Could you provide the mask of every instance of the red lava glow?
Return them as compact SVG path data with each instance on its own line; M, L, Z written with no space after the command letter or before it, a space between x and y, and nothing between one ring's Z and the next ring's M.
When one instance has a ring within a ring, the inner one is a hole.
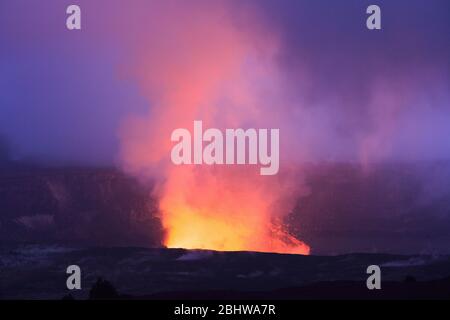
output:
M280 174L291 162L286 155L280 163L280 173L274 176L260 176L259 166L207 165L174 165L170 159L172 144L170 139L173 129L191 127L194 120L203 120L205 127L226 128L280 128L280 135L289 131L282 131L286 116L280 109L289 104L282 93L275 61L278 44L276 35L266 30L251 10L243 10L237 15L222 1L204 1L198 5L179 2L176 6L160 2L148 10L150 24L148 29L138 31L148 36L139 44L130 68L138 80L144 96L148 99L150 107L147 115L131 116L125 121L120 134L122 144L121 157L125 171L141 178L157 179L155 195L159 201L162 224L166 231L165 245L169 247L194 248L235 251L240 250L305 254L309 254L309 247L288 233L281 221L284 215L290 211L295 203L298 184L289 173Z
M246 169L213 168L201 167L197 169L190 167L180 167L173 170L160 203L160 207L163 213L163 224L167 231L165 243L170 248L210 249L224 251L253 251L302 254L309 254L309 247L285 231L282 224L274 220L275 215L272 206L279 198L280 192L290 192L282 189L279 183L265 176L258 176L258 172L242 173Z

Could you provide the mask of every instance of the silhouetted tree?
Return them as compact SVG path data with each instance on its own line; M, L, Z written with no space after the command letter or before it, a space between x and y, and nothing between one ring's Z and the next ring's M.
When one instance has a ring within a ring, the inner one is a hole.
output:
M91 289L89 295L89 299L92 300L108 300L115 299L119 298L119 293L118 295L117 291L113 285L108 281L103 279L104 278L99 277L96 282Z

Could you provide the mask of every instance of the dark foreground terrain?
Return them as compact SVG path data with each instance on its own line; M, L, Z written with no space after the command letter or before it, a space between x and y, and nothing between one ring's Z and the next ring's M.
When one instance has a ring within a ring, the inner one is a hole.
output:
M113 168L46 168L21 165L0 167L0 299L60 299L69 295L77 300L91 297L168 299L221 298L289 299L306 298L450 298L450 162L426 164L394 164L374 167L369 170L350 164L311 164L303 168L298 182L303 191L296 206L285 218L288 231L311 246L313 256L306 256L237 252L190 251L179 249L145 249L140 247L161 247L164 233L150 183L143 184ZM382 268L382 290L370 291L366 289L366 267L374 263ZM82 290L68 291L66 287L66 267L73 264L80 265L82 272ZM370 254L343 254L348 252L370 252ZM108 282L97 281L100 276Z
M450 299L450 256L411 256L376 254L353 254L334 256L307 256L246 252L224 252L172 249L117 248L82 248L55 246L20 245L0 247L0 298L5 299L61 299L69 295L76 299L87 299L93 292L92 288L100 277L108 281L116 292L97 290L96 298L149 299L313 299L319 298L340 299L354 298L363 299L410 299L429 298ZM366 267L372 264L380 265L382 272L382 289L370 291L366 288ZM82 290L69 291L66 287L66 267L73 264L80 266L82 274Z

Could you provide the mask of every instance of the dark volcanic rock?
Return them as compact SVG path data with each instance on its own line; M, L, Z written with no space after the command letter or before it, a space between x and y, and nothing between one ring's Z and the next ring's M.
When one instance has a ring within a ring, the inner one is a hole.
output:
M299 197L297 206L284 218L291 233L311 246L313 253L323 255L359 252L417 254L450 254L450 162L418 164L387 164L364 168L356 164L340 163L303 165L298 183L300 188L306 191ZM0 242L5 243L47 243L119 246L161 246L162 230L157 213L157 201L151 198L151 186L144 187L136 181L115 169L93 168L66 168L32 169L8 167L0 170ZM247 223L244 215L241 223Z
M156 213L156 204L150 197L151 187L144 187L136 181L113 169L55 168L57 169L21 169L0 171L0 242L5 243L29 242L38 243L59 243L101 245L128 245L159 246L162 237L161 225Z
M287 219L293 233L310 245L315 254L338 254L350 252L397 253L408 254L425 253L429 254L440 253L450 254L450 179L450 162L438 163L397 163L381 165L375 165L365 168L357 164L337 163L308 165L303 168L304 184L308 190L298 201L297 206Z
M375 264L381 267L382 291L395 297L396 289L403 293L405 288L430 288L423 284L434 280L435 286L441 294L444 285L448 293L450 288L448 280L441 283L441 279L450 277L450 256L410 256L379 254L355 254L335 256L308 256L247 252L224 252L177 249L111 248L74 248L55 246L1 246L0 251L0 298L39 299L59 299L71 293L75 299L88 299L91 288L95 288L94 297L116 297L119 293L122 297L175 298L186 299L198 297L205 298L301 298L338 297L346 292L354 294L363 293L363 297L367 296L366 280L368 276L366 270L369 265ZM77 264L81 269L81 290L70 291L66 288L67 266ZM99 277L107 279L111 285L96 287ZM412 283L403 281L407 277L413 277L418 280ZM388 287L395 291L383 291Z

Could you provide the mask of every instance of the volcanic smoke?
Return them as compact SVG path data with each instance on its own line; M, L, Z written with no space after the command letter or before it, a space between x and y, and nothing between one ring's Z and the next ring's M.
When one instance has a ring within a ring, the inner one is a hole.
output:
M148 98L150 106L148 115L132 117L126 120L121 131L122 159L126 170L141 178L156 178L155 195L159 201L162 224L166 231L165 246L172 247L225 250L244 250L287 253L309 254L309 247L289 233L282 219L294 206L300 192L299 183L291 169L292 163L288 156L283 154L283 139L290 139L283 135L283 126L288 120L283 118L283 109L287 105L274 61L276 57L278 45L276 35L263 27L256 15L240 10L240 18L236 18L231 9L219 1L187 6L180 2L175 5L158 3L150 12L159 12L149 18L148 41L141 44L132 67L134 76L137 76L144 96ZM194 120L201 120L205 126L222 129L229 128L280 128L280 170L277 175L265 176L259 174L259 168L247 165L174 165L171 160L171 134L174 129L191 127Z

